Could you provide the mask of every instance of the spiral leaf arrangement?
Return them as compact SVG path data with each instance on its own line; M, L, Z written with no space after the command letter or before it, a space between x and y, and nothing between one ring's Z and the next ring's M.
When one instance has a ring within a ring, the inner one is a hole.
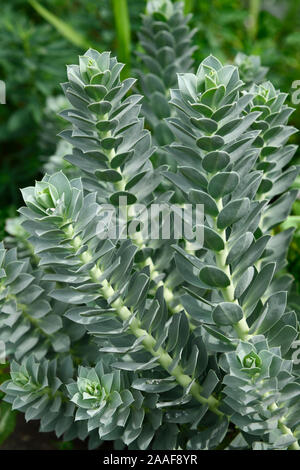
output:
M114 441L116 448L143 449L300 449L300 391L299 368L293 359L293 345L299 336L299 317L287 306L291 279L282 272L292 231L272 231L288 215L297 192L289 189L298 172L298 167L287 167L297 148L286 141L296 130L286 124L292 110L284 104L285 97L268 82L246 86L240 78L238 66L222 65L213 55L204 60L195 73L178 68L190 69L191 39L180 5L161 0L149 2L141 37L147 56L142 56L146 65L151 63L151 73L144 76L143 87L153 84L158 89L145 94L156 124L168 129L169 142L162 148L155 130L155 142L172 164L153 167L150 157L154 154L150 131L144 129L139 95L132 94L133 79L120 80L121 65L109 53L90 50L68 69L68 81L62 87L72 107L61 114L72 126L60 134L72 146L72 153L65 158L77 168L79 176L72 179L60 171L22 191L25 206L20 209L26 241L35 259L18 258L18 249L1 246L0 293L1 310L0 327L11 363L11 379L2 385L6 401L25 414L26 419L40 419L42 431L54 431L65 439L89 439L89 448L96 448L105 440ZM192 228L204 230L203 246L189 249L185 239L146 241L138 239L106 236L107 221L102 204L117 205L121 196L127 196L128 209L136 202L149 206L152 202L165 201L181 204L202 204L204 208L203 224ZM158 116L154 102L168 107L164 116ZM162 182L173 190L164 195ZM173 67L179 72L177 82L173 78Z
M142 18L142 26L139 33L139 41L144 53L137 53L144 68L136 71L139 79L139 86L145 98L143 102L143 113L156 141L162 146L172 140L172 134L164 119L170 116L171 112L169 104L169 90L177 83L177 73L191 71L193 64L193 53L197 47L192 45L192 39L197 30L191 30L188 25L191 15L185 16L183 12L184 5L180 2L174 3L167 0L156 2L148 2L147 12Z

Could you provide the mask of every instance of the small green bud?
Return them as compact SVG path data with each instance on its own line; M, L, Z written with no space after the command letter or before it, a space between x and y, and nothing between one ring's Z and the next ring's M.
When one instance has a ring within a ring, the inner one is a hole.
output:
M243 361L243 365L246 367L252 367L254 364L256 367L260 367L262 365L262 361L261 360L257 354L253 352L252 352L246 356L245 357Z
M46 189L45 190L38 192L37 200L41 206L42 206L45 208L53 208L54 206L54 204L49 191L50 190Z
M242 363L243 367L242 370L248 374L252 375L253 376L259 374L262 366L262 361L258 355L253 351L252 351L243 358Z
M37 182L35 186L35 195L36 201L39 205L45 209L54 208L56 204L52 197L49 185L48 183L41 181L43 182Z

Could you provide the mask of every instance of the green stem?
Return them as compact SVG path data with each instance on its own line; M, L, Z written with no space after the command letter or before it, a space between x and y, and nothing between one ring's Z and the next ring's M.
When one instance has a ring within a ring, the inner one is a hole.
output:
M173 361L172 357L161 347L155 350L156 341L153 336L141 327L141 323L137 318L133 318L130 323L129 327L133 334L138 338L144 337L142 343L144 347L153 357L157 357L160 364L163 368L175 378L178 384L185 388L191 384L192 378L184 373L182 367L178 365L170 371L169 369ZM217 409L218 401L212 396L206 398L201 395L202 387L197 383L195 381L191 387L191 393L201 404L208 405L209 408L217 414L221 416L224 415ZM123 322L127 321L132 317L132 313L124 304L122 300L119 298L110 305L117 310L116 311ZM100 289L103 296L106 300L115 294L113 287L109 284L107 280L104 280ZM91 278L94 282L98 282L99 277L102 275L100 268L95 266L90 272Z
M260 0L250 0L249 17L249 24L248 28L249 30L249 35L252 41L256 39L258 27L258 18L260 10Z
M284 435L290 435L294 437L295 437L293 433L290 428L287 427L284 423L283 419L281 417L278 422L278 427ZM291 450L300 450L300 447L298 442L297 440L292 444L290 445L288 449ZM269 406L270 411L275 411L279 408L278 407L276 403L273 403L273 404Z
M181 304L177 304L174 309L171 305L175 299L173 292L166 286L164 286L164 298L167 305L168 311L173 314L181 310L185 310ZM150 256L144 262L144 266L148 265L150 269L150 279L153 280L162 274L157 270ZM142 236L137 233L136 236L131 238L132 243L137 246L141 250L147 248ZM117 191L124 191L126 186L127 181L122 174L122 181L112 183ZM115 152L114 149L110 150L104 150L110 162L115 156ZM187 317L189 321L189 327L192 332L196 328L191 322L189 314L185 311ZM111 130L106 132L102 132L102 137L111 137ZM158 288L160 285L164 285L162 281L158 282ZM121 172L120 168L118 168L117 171ZM99 120L102 117L98 115Z
M153 357L157 357L159 363L167 372L175 378L178 384L185 388L191 385L190 392L195 399L203 405L207 405L209 409L219 416L223 416L222 412L218 410L219 401L211 395L207 398L201 395L202 387L183 371L182 367L178 365L170 371L170 367L173 361L172 357L161 347L155 349L156 341L152 335L142 328L141 321L134 317L129 323L129 327L131 331L136 338L143 338L142 343L144 347ZM128 321L132 317L132 313L119 296L111 305L115 310L120 319L124 322ZM104 299L108 300L110 298L115 294L115 290L106 279L99 284L101 293ZM100 267L96 264L90 269L89 273L91 280L95 283L99 283L99 278L103 275ZM80 255L81 264L87 264L92 260L92 255L87 251ZM76 248L74 245L74 251L76 251L79 240L77 236ZM69 225L67 234L69 237L71 228Z
M126 64L126 77L129 73L129 69L131 56L131 31L130 20L127 3L127 0L112 0L112 4L114 13L118 44L118 59Z
M38 320L34 318L29 314L27 310L27 306L23 304L17 302L16 296L10 296L15 299L17 307L17 310L21 310L22 314L23 317L31 323L33 327L40 335L44 336L47 342L50 342L53 335L49 335L49 334L45 332L40 328Z
M214 227L223 240L224 245L224 249L219 252L215 252L217 266L225 273L230 281L230 285L222 289L223 296L225 301L229 302L238 303L237 299L234 298L234 291L235 291L229 266L226 261L228 254L228 250L225 230L218 229L217 224L214 218ZM249 327L247 323L245 315L239 322L234 325L235 330L239 338L246 341L249 337ZM217 202L219 213L223 208L223 204L221 198Z
M49 23L64 37L70 42L79 47L83 49L88 49L91 45L87 38L86 38L79 33L68 24L48 10L43 6L36 0L28 0L31 6L35 9L38 14L42 17Z

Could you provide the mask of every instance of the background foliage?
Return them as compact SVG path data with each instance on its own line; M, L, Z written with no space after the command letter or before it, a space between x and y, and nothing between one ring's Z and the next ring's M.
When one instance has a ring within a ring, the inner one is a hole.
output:
M17 206L20 202L18 188L27 185L39 171L41 154L52 155L55 145L54 139L42 140L40 122L45 116L47 97L61 94L59 84L65 78L65 64L74 62L79 54L88 46L97 47L99 51L108 49L118 53L119 60L129 63L128 27L132 29L131 53L133 62L135 58L137 37L135 33L138 26L140 13L144 11L146 0L127 0L130 24L126 24L126 17L120 9L125 7L127 1L93 0L72 2L68 0L43 0L43 6L58 20L65 22L70 28L69 34L65 34L66 28L60 27L54 22L49 23L49 17L41 17L37 1L13 0L1 7L0 30L0 78L5 81L7 89L7 105L0 108L1 176L1 209L12 203ZM198 63L211 52L222 61L232 61L238 52L261 55L262 65L270 67L269 79L284 92L291 94L291 84L300 77L300 25L299 2L295 0L280 1L276 0L254 1L229 0L197 1L186 0L186 9L193 12L192 25L199 30L194 39L198 49L195 55ZM291 123L299 128L300 112L299 106L292 118ZM261 4L258 15L253 14L251 7L255 3ZM114 21L114 13L118 20Z

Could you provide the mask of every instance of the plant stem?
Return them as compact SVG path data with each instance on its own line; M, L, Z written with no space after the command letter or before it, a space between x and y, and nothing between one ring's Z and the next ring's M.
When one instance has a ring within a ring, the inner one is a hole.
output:
M70 42L79 47L83 49L86 49L92 46L91 45L90 42L68 24L48 10L37 1L35 0L28 0L31 6L35 9L37 13L41 16L49 23L63 36Z
M286 435L288 434L294 437L295 437L293 433L290 428L287 427L284 423L282 417L278 422L278 427L281 431L282 433ZM288 449L291 450L300 450L300 447L298 442L297 440L292 444L290 445ZM273 404L269 406L270 411L275 411L279 408L278 407L276 403L273 403Z
M260 8L260 0L250 0L249 17L249 24L248 28L249 32L249 35L252 41L256 39L258 27L258 19Z
M129 327L133 334L138 338L144 337L142 343L144 347L153 357L157 357L158 361L165 370L175 378L178 384L185 388L189 386L193 381L191 377L185 374L181 366L178 365L170 371L170 367L173 361L172 357L161 347L155 350L156 341L152 335L145 330L141 328L141 323L137 318L133 318L130 323ZM192 395L202 404L208 406L212 411L220 416L224 414L217 409L218 401L212 396L206 398L201 395L202 388L198 383L194 382L192 385L190 390ZM132 315L132 313L124 304L122 300L119 298L110 305L117 310L116 311L122 321L128 321ZM113 287L109 284L107 280L104 280L100 289L103 295L106 300L115 294ZM93 281L97 283L99 278L102 274L100 268L95 266L90 272Z
M230 285L222 289L222 291L225 301L229 302L238 303L237 299L234 298L234 287L231 274L229 265L225 263L228 255L228 250L225 230L218 229L217 224L215 219L214 221L214 227L223 240L224 246L223 250L215 253L217 266L225 273L230 281ZM240 339L245 340L249 338L249 327L247 323L245 315L239 322L234 325L235 330L237 334ZM219 213L223 208L222 199L219 199L217 202Z
M173 292L166 286L164 286L164 297L169 313L173 314L181 310L184 310L189 322L189 327L192 332L196 327L192 323L189 315L181 304L176 304L178 305L174 308L169 304L173 303L175 298ZM159 272L153 263L152 258L148 257L144 262L144 266L148 265L150 269L150 279L153 280L163 274ZM148 248L147 247L141 234L140 233L136 233L135 237L131 237L131 240L134 245L136 245L140 250ZM117 191L124 191L127 183L126 179L122 176L122 180L118 182L113 182L114 186ZM103 150L110 162L115 156L115 152L113 148L112 150L108 151ZM111 131L101 133L103 137L111 137ZM159 281L158 286L164 285L162 281ZM117 171L121 172L120 168L118 168Z
M184 11L185 14L192 13L194 8L194 0L185 0Z
M231 275L229 265L226 264L226 259L228 255L228 251L225 230L219 230L215 220L214 228L219 234L222 238L224 243L224 248L221 252L216 252L216 261L219 268L223 270L226 274L230 280L230 285L222 290L225 300L229 302L233 302L237 303L237 301L234 297L234 287L231 280ZM245 315L239 322L234 325L235 330L237 333L239 338L243 340L247 340L252 335L249 335L249 327L246 320ZM280 418L278 422L278 427L282 432L284 434L289 434L293 436L292 432L283 422ZM300 450L300 447L297 441L288 448L291 450ZM269 407L270 411L274 411L279 407L274 403ZM221 211L223 207L221 198L217 203L219 211Z
M45 338L47 342L51 342L51 338L53 338L53 335L49 334L42 330L42 329L39 325L39 321L35 318L34 318L28 313L28 309L26 305L17 302L17 300L16 296L11 296L13 297L15 301L17 306L17 310L21 310L22 314L23 317L31 323L33 327L37 332L37 333L41 335Z
M126 77L129 73L131 49L131 31L130 20L127 3L127 0L112 0L112 4L114 13L118 44L118 59L126 64L125 71L126 69Z

